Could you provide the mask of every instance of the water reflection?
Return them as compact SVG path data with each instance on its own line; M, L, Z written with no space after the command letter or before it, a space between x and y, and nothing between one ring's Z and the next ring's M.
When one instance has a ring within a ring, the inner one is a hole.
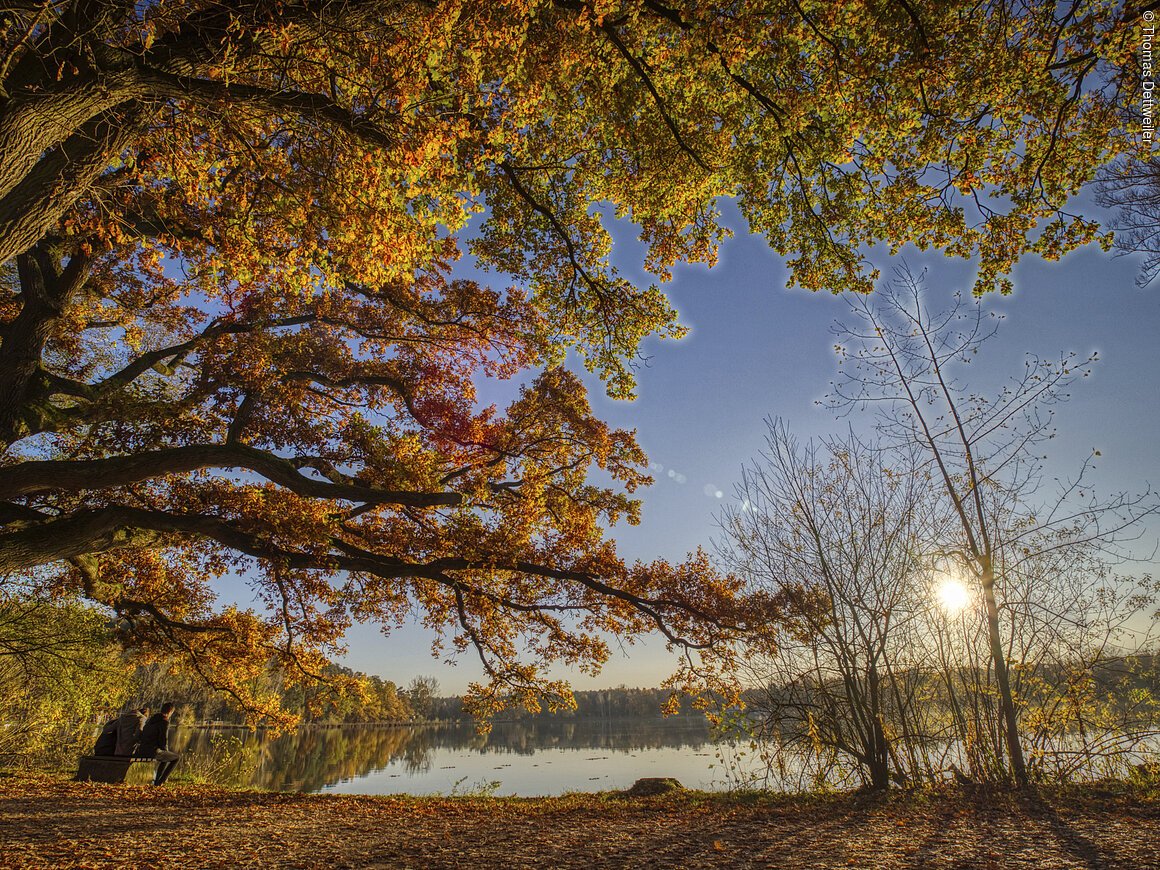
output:
M690 787L712 787L713 743L704 718L685 716L671 719L597 719L496 723L489 735L479 735L470 723L409 727L346 726L342 727L307 727L277 738L242 730L198 728L177 729L173 745L185 754L184 773L218 784L300 792L331 790L358 793L445 793L486 788L498 794L543 794L625 787L639 776L661 775L682 777Z

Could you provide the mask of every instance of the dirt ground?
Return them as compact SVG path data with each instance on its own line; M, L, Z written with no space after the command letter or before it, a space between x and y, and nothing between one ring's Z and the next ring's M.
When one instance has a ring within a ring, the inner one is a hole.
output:
M1031 797L1004 790L963 788L934 793L816 797L716 795L688 792L637 799L611 793L539 799L360 797L240 792L184 784L160 788L72 783L59 776L21 774L0 776L0 866L7 868L205 867L382 868L768 868L1160 868L1160 800L1119 787L1095 787Z

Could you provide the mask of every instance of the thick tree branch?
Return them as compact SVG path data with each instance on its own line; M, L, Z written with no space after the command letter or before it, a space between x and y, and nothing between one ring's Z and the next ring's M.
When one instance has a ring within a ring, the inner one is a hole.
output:
M476 590L447 573L454 571L506 571L571 582L628 604L647 617L669 642L690 649L706 649L713 641L696 642L680 636L670 628L664 610L679 612L727 629L725 621L686 602L635 595L587 572L556 568L519 560L444 558L422 563L377 554L344 544L339 552L290 552L269 539L242 529L241 522L203 515L182 515L125 507L112 507L83 511L0 535L0 572L24 570L50 561L73 560L93 553L156 544L166 535L190 535L215 541L247 555L297 570L349 571L391 580L424 578L476 595ZM558 606L551 602L522 604L518 609L526 611L553 611ZM493 600L506 606L507 598L499 597ZM564 610L575 610L572 605L563 605Z
M142 81L147 85L150 94L171 99L189 101L209 107L233 105L246 105L275 113L293 113L309 119L333 125L370 144L381 147L393 147L397 140L396 135L371 118L357 114L320 94L288 89L272 89L249 85L175 75L155 70L146 69L141 72Z
M65 213L93 184L115 158L127 148L137 133L143 114L139 106L132 105L123 109L120 117L102 117L83 126L61 145L39 156L38 162L0 200L0 263L29 249L45 236Z
M319 480L303 475L292 461L241 443L220 445L192 445L104 459L78 461L52 460L27 462L0 468L0 500L44 492L93 492L166 476L213 468L235 468L254 472L304 497L346 500L366 504L418 507L447 507L460 505L464 498L457 493L427 493L378 489L353 482L339 483Z

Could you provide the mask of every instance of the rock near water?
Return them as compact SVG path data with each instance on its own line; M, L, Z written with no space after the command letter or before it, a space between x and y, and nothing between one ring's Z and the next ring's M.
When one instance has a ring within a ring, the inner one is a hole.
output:
M676 778L663 777L639 778L624 794L640 797L665 794L676 791L683 791L684 787Z

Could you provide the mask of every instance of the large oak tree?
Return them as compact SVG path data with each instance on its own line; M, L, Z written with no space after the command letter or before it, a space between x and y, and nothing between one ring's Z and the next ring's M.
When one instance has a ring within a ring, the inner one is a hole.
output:
M644 459L631 433L611 430L592 415L579 379L560 365L571 350L620 398L632 395L632 362L644 337L682 334L660 288L633 285L614 269L600 207L639 226L646 267L662 281L677 261L711 261L724 234L714 202L735 196L751 227L790 259L794 281L808 288L869 290L876 276L859 254L866 243L931 245L980 260L979 290L1005 286L1004 270L1027 251L1053 257L1096 237L1096 225L1066 211L1068 199L1127 138L1121 122L1131 23L1142 11L1095 3L775 2L771 3L307 0L154 0L0 0L0 437L0 572L22 572L115 609L140 641L183 649L192 667L257 709L246 677L272 657L312 674L351 620L421 620L456 648L474 647L492 680L483 701L539 684L547 661L594 665L607 654L601 632L629 635L655 628L688 650L711 645L741 620L733 581L716 576L700 556L681 566L623 564L604 527L635 512ZM255 613L215 608L211 580L242 575L267 607ZM520 396L503 413L475 402L478 378L528 374ZM505 277L497 289L451 277L473 215L470 254ZM587 482L597 465L628 493Z

